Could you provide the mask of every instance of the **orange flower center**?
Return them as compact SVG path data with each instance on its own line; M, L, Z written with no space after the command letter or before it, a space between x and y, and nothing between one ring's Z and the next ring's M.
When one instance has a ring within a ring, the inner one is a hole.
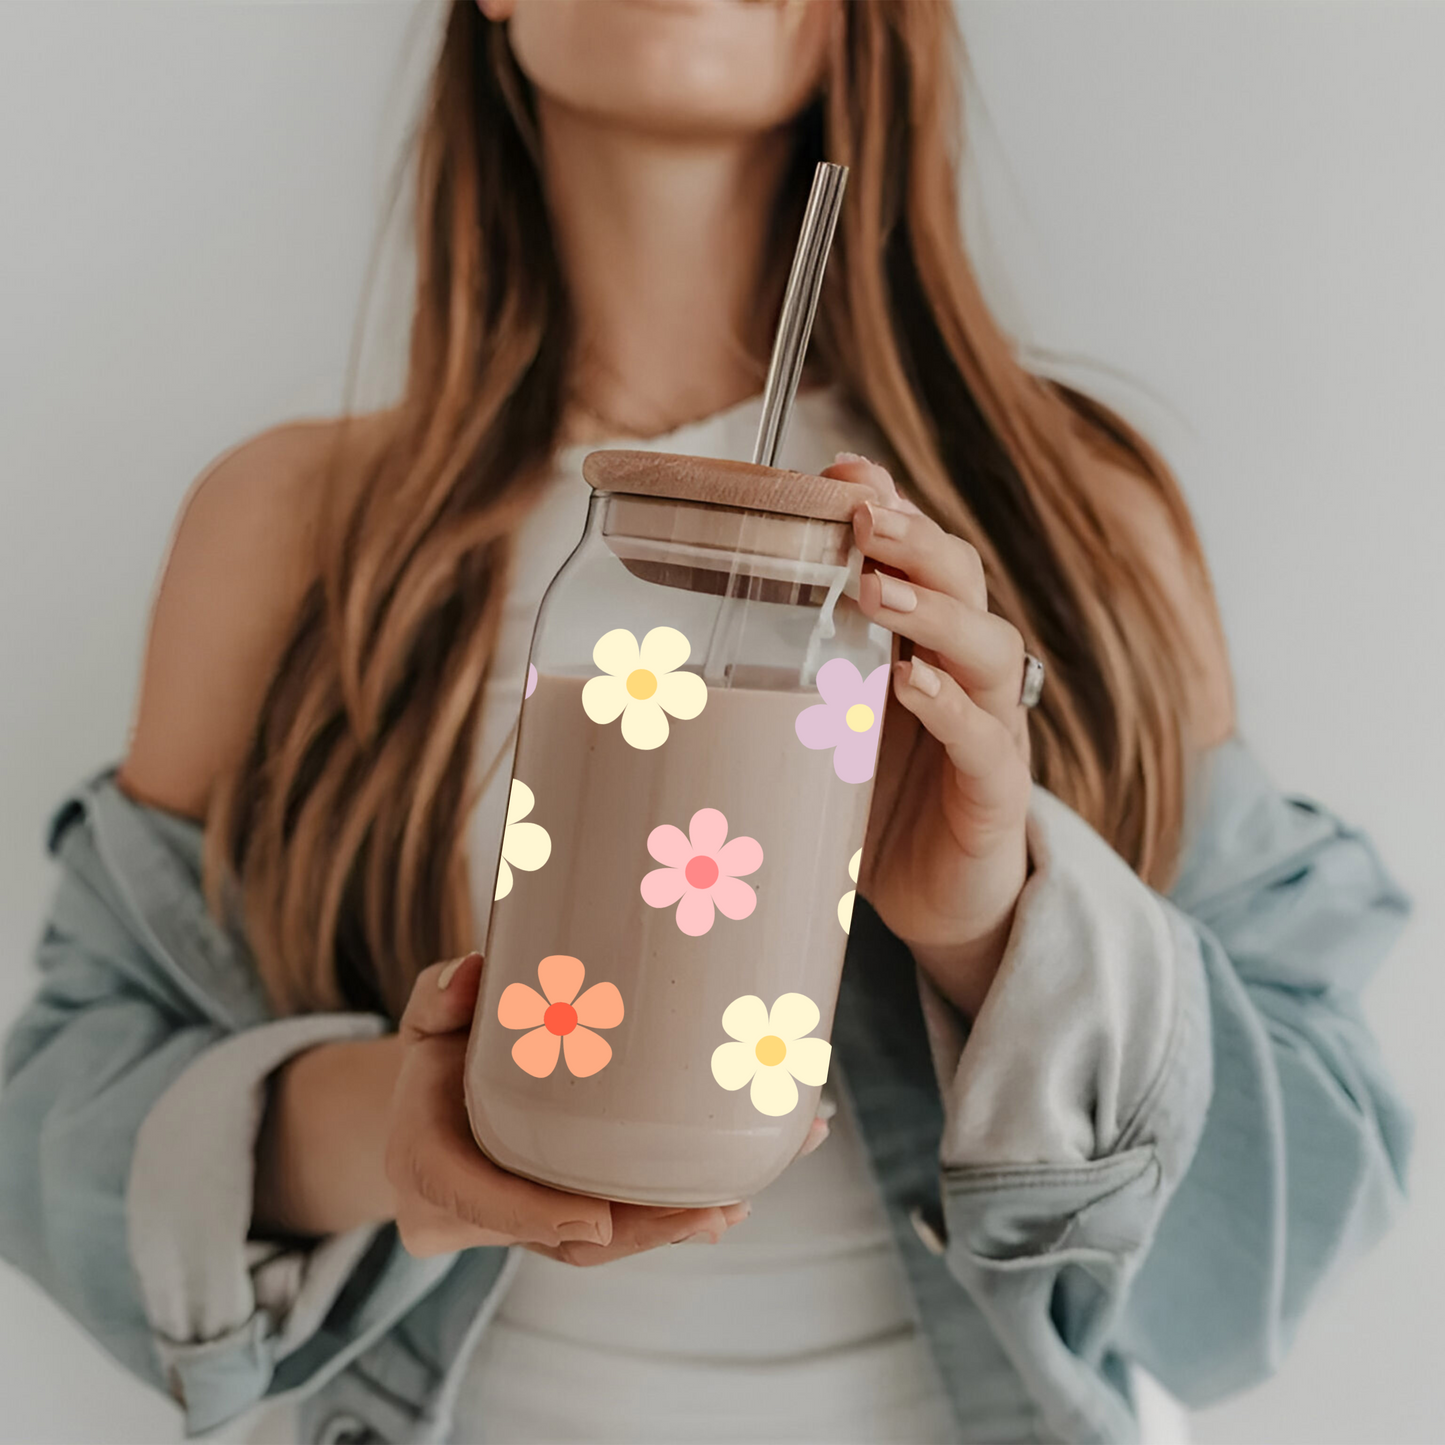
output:
M545 1012L543 1023L547 1030L554 1035L565 1036L577 1027L577 1012L570 1003L558 1002L550 1005Z
M708 889L717 881L720 870L715 860L706 856L698 855L690 859L684 870L687 883L697 889Z
M639 700L644 700L653 696L657 690L657 679L654 673L647 669L640 668L631 672L626 681L626 688L630 696Z

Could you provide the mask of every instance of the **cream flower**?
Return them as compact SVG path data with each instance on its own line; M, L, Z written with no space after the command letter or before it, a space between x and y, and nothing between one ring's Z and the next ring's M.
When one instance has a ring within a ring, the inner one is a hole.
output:
M837 910L839 921L845 933L849 933L856 896L856 888L845 893L840 899ZM860 869L862 848L859 848L851 857L848 866L848 874L856 886Z
M512 867L531 872L540 868L549 860L551 849L550 835L541 825L522 821L531 811L535 804L534 794L527 785L514 778L511 786L501 849L494 900L500 900L510 893L514 882Z
M702 713L707 701L707 687L700 676L680 670L690 657L691 644L682 632L670 627L657 627L648 632L639 646L632 632L617 628L604 635L593 648L593 661L604 675L589 679L582 692L583 709L591 720L605 726L621 716L621 734L627 743L638 750L651 750L663 745L669 734L668 714L680 720L690 720Z
M728 1006L722 1017L722 1027L733 1041L720 1045L712 1054L711 1065L715 1080L725 1089L736 1090L751 1082L750 1099L759 1112L773 1117L789 1114L800 1101L795 1079L809 1086L820 1086L826 1081L832 1046L824 1039L804 1037L819 1025L820 1010L808 997L794 992L781 995L769 1011L762 999L754 995L741 996Z

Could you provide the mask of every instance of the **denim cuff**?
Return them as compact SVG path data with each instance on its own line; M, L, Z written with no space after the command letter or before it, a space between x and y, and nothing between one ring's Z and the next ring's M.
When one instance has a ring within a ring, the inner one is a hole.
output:
M317 1044L376 1037L384 1022L373 1015L333 1014L286 1019L249 1029L206 1050L176 1078L151 1108L138 1132L126 1191L128 1246L142 1301L171 1391L187 1410L189 1429L202 1431L245 1408L265 1393L276 1364L313 1334L377 1231L371 1225L313 1242L260 1242L249 1239L254 1181L254 1149L265 1106L268 1079L286 1061Z
M1208 1011L1197 938L1085 821L1045 790L1036 788L1026 826L1032 871L1021 895L1001 966L970 1028L920 969L919 995L946 1115L939 1156L945 1170L1005 1165L1080 1164L1101 1158L1156 1134L1165 1092L1175 1153L1191 1153L1210 1094ZM1165 1083L1172 1076L1188 1076L1176 1089Z

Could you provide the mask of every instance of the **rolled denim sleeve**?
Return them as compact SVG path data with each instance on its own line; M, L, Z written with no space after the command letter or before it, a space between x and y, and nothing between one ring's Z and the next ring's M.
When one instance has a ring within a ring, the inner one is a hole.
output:
M1199 950L1192 932L1078 816L1047 792L1036 790L1027 825L1031 867L1001 964L972 1028L965 1031L957 1015L920 970L918 987L946 1115L939 1156L946 1171L1010 1165L1076 1165L1112 1154L1153 1134L1162 1109L1175 1121L1164 1140L1176 1178L1193 1148L1210 1090L1207 1008Z
M0 1255L31 1277L132 1373L162 1390L169 1388L128 1252L125 1193L135 1135L153 1104L180 1073L220 1037L216 1027L182 1017L172 1001L150 994L125 977L124 961L99 957L52 923L38 949L45 982L7 1039L0 1096ZM65 895L77 885L63 885L57 907L88 907L90 900Z
M365 1014L271 1019L240 944L208 914L199 887L199 830L134 804L103 783L93 785L61 812L51 838L62 872L37 955L41 978L36 994L6 1039L0 1095L0 1255L33 1279L129 1371L178 1400L190 1434L212 1430L278 1390L301 1388L342 1366L447 1273L453 1258L414 1261L398 1246L394 1230L360 1230L326 1240L261 1242L250 1239L254 1141L270 1075L294 1054L327 1040L374 1036L384 1021Z
M1409 902L1384 869L1369 839L1315 802L1280 795L1246 749L1235 743L1213 754L1205 815L1170 902L1199 938L1209 996L1215 1083L1193 1163L1169 1203L1132 1289L1117 1337L1119 1348L1141 1362L1181 1399L1200 1406L1266 1378L1281 1362L1304 1311L1323 1284L1386 1231L1403 1202L1412 1126L1360 1011L1359 994L1408 919Z
M1195 932L1082 819L1049 793L1037 789L1027 823L1032 868L997 975L970 1029L920 971L917 992L942 1106L937 1153L944 1262L998 1339L1021 1392L1002 1415L980 1422L980 1438L1113 1442L1135 1438L1133 1407L1120 1370L1105 1369L1115 1327L1162 1212L1192 1164L1211 1096L1214 1066L1204 965Z
M291 1057L323 1043L378 1036L383 1022L373 1016L336 1014L273 1021L217 1041L195 1057L155 1100L137 1130L126 1186L127 1241L137 1286L168 1385L201 1428L250 1405L269 1388L272 1368L312 1336L376 1235L374 1226L314 1241L250 1241L255 1150L271 1075Z
M1183 871L1167 899L1145 887L1080 819L1047 794L1037 799L1028 826L1034 865L998 977L970 1031L923 977L918 990L942 1106L939 1154L948 1266L990 1320L1052 1431L1066 1439L1130 1439L1120 1365L1139 1363L1183 1401L1200 1406L1264 1378L1280 1364L1302 1313L1322 1284L1382 1234L1401 1203L1411 1126L1360 1013L1359 992L1399 932L1409 907L1364 837L1318 804L1281 795L1238 739L1204 759Z

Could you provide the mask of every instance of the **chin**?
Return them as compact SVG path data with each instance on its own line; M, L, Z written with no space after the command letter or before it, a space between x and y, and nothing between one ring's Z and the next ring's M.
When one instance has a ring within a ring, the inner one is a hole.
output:
M518 63L542 96L605 121L674 134L762 130L788 122L809 100L821 76L829 32L839 0L518 0L508 31Z

